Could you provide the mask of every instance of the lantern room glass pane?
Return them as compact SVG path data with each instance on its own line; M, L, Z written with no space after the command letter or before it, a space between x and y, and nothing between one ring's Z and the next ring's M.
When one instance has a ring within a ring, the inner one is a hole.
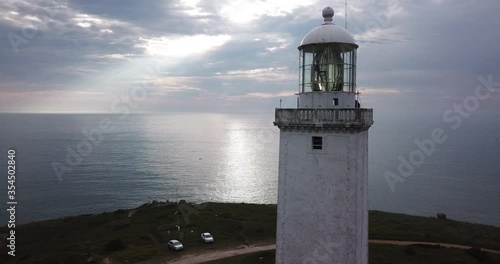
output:
M336 43L330 43L326 44L319 44L302 47L300 51L300 57L299 92L321 91L332 91L355 92L356 87L355 80L355 75L356 49L352 46L348 46Z

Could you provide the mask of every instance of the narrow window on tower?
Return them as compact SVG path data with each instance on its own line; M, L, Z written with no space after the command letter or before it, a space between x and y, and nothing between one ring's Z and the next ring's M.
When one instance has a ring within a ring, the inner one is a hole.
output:
M338 98L333 98L333 105L337 106L338 104Z
M312 149L315 150L321 150L322 148L322 137L314 136L312 138Z

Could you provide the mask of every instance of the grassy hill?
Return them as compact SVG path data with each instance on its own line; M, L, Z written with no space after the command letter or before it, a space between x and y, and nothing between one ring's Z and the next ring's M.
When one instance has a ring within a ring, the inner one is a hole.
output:
M412 246L382 245L374 244L370 244L369 253L369 264L427 264L431 263L448 264L496 264L500 263L500 255L484 253L476 254L466 250L445 248L441 247L427 246L418 245ZM207 264L275 264L275 252L273 250L234 257L216 261L207 262Z
M74 264L85 263L88 251L99 264L105 257L121 264L125 259L132 262L154 258L176 259L185 254L190 254L202 251L228 248L244 244L272 243L275 239L276 205L206 203L202 204L177 203L163 203L153 202L134 209L122 210L94 215L84 215L32 223L16 226L16 241L17 249L15 258L8 256L5 249L1 251L0 263L69 263ZM500 228L496 227L455 221L388 213L377 211L370 211L369 233L370 239L444 242L500 250ZM405 252L406 248L386 245L375 245L370 248L370 263L391 263L392 255L386 255L385 251ZM186 248L181 252L172 252L167 249L166 244L169 239L180 239ZM215 236L216 243L212 245L204 245L200 239L200 233L209 231ZM415 248L416 256L420 256L436 249ZM454 250L440 249L438 252L453 254ZM8 228L0 228L0 233L7 233ZM419 263L417 262L398 262L402 263Z

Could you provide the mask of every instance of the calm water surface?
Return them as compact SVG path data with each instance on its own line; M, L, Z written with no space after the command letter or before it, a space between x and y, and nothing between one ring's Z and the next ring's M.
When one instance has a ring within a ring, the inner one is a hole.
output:
M175 113L158 115L131 115L122 120L116 115L92 115L0 114L0 152L6 154L0 170L6 172L7 149L16 148L17 174L18 217L22 222L86 213L94 213L138 206L149 200L183 199L196 202L212 201L258 203L275 203L277 198L278 151L279 130L272 125L273 114L231 114ZM451 218L500 226L500 161L498 155L500 151L500 115L492 113L476 113L457 130L453 130L436 115L417 115L410 117L375 114L375 124L370 130L370 156L369 201L370 209L375 209L429 216L443 211ZM414 140L428 138L435 127L443 127L448 138L444 144L438 145L434 154L426 159L405 182L396 184L394 193L390 189L383 175L387 171L395 172L399 164L398 155L407 158L416 147ZM65 160L79 145L90 154L84 157L58 180L52 167L55 161L68 165ZM89 149L84 131L93 131L104 118L110 120L115 131L103 135L99 144ZM0 212L1 219L6 223L7 216L5 209ZM6 177L1 185L6 195Z

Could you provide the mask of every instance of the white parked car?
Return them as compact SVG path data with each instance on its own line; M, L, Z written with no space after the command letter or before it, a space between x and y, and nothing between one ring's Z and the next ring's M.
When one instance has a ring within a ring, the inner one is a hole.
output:
M168 243L168 248L173 250L175 251L179 251L183 249L183 245L177 240L170 240Z
M210 233L206 232L207 233L202 233L201 236L202 240L206 243L212 243L214 242L214 238L213 237Z

